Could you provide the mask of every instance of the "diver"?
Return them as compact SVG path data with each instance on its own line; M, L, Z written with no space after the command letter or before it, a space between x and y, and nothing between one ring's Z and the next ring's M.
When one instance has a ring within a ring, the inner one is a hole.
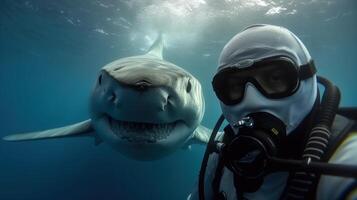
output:
M307 49L297 36L285 28L277 26L263 24L250 26L232 38L225 46L220 55L218 69L213 79L212 84L215 93L219 100L223 115L219 118L210 138L201 167L197 189L189 195L188 200L258 199L357 199L357 122L357 108L339 108L340 93L338 88L325 78L316 75L316 69L313 61ZM228 123L223 132L217 132L225 119ZM321 97L318 82L324 87Z

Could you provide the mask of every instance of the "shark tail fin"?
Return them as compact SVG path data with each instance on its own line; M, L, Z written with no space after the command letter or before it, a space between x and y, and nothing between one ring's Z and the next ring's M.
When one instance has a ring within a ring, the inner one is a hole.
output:
M83 136L91 133L94 132L94 131L91 125L91 120L89 119L78 123L66 126L47 130L34 132L17 134L10 135L3 137L3 140L8 141L15 141L34 140L46 139L64 137L79 136Z
M163 59L164 40L162 32L159 32L159 34L157 38L150 48L148 52L147 51L147 55L151 55L157 57L161 59Z

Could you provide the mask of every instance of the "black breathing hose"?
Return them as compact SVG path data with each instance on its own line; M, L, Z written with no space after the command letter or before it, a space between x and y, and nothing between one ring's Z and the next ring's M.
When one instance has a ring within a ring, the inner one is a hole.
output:
M274 169L277 170L286 171L287 168L291 171L301 171L315 173L319 173L327 175L331 175L335 176L351 178L357 178L357 166L351 165L338 164L328 163L316 161L311 161L311 162L304 160L289 160L272 157L268 159L272 166L273 165L274 165Z
M339 105L340 99L340 93L339 89L335 86L328 80L322 77L318 76L317 78L319 83L321 83L325 88L325 90L322 98L320 107L319 111L317 124L313 127L311 131L302 156L305 159L310 157L313 160L320 160L324 153L328 145L329 138L331 133L330 132L331 127L333 123Z
M313 127L311 131L303 152L302 159L311 161L320 161L324 154L328 146L329 138L331 134L330 130L332 125L339 106L340 98L340 92L338 88L325 78L318 76L317 78L318 82L322 84L325 88L320 107L319 111L317 124ZM313 186L317 178L316 174L298 172L298 171L291 175L290 183L287 189L285 199L303 198L307 198L306 197ZM303 182L305 184L299 184Z
M339 89L335 86L328 80L322 77L318 76L317 78L319 83L321 83L325 88L325 90L321 101L321 105L319 111L317 124L312 128L311 132L305 147L304 152L302 157L306 159L306 158L310 158L313 160L320 160L322 156L323 156L328 145L329 138L331 133L330 132L335 116L337 112L340 100L340 93Z
M221 115L216 124L213 130L206 148L204 156L202 162L199 175L199 200L205 200L204 194L204 184L205 174L208 162L209 156L215 149L215 145L214 147L215 142L214 141L216 137L218 131L225 118L223 117L225 116Z
M340 93L339 89L335 86L328 80L324 77L318 76L317 78L318 82L325 86L325 91L323 97L322 96L321 106L318 124L323 125L330 128L332 126L334 118L338 110L340 99Z

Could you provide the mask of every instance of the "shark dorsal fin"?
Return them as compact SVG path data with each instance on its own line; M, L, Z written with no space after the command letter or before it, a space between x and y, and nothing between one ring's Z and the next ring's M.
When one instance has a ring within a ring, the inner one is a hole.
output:
M159 33L158 37L157 38L150 48L148 52L147 51L146 55L149 55L157 57L161 59L163 59L163 55L161 54L163 54L164 42L162 33Z

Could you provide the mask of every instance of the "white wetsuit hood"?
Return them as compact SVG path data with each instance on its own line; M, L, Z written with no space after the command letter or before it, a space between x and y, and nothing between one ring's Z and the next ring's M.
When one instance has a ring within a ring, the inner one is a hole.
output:
M228 66L233 66L245 68L244 63L249 63L277 56L284 56L289 58L295 62L298 66L304 65L311 61L311 57L304 44L300 41L298 37L288 30L282 27L270 25L254 25L245 29L233 37L224 47L220 55L218 68L218 72ZM283 121L286 125L288 134L296 128L310 112L315 102L317 95L317 87L316 74L310 78L301 81L298 89L293 95L279 99L270 99L266 97L257 90L253 84L248 82L245 89L245 95L240 103L233 105L225 105L222 101L220 103L224 116L235 131L237 131L233 126L237 121L251 113L258 112L266 112L271 114Z

